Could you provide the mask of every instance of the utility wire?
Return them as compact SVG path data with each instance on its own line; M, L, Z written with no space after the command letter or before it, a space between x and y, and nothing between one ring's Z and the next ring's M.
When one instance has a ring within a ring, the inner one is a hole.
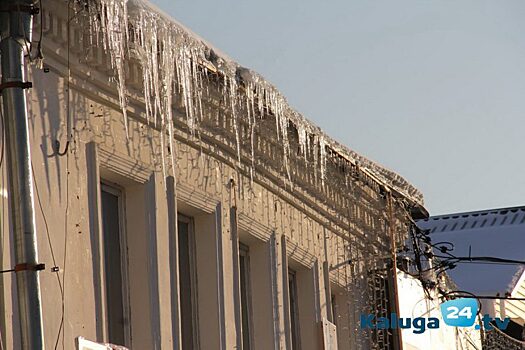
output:
M415 259L415 264L418 273L416 275L412 274L411 275L421 280L424 290L429 298L427 282L422 276L422 274L429 271L435 271L438 276L450 269L455 267L459 263L483 264L506 265L525 265L525 261L521 260L501 258L502 257L482 256L456 256L450 252L455 248L452 242L442 241L443 242L432 243L428 231L423 231L416 226L412 230L412 247ZM446 298L455 297L471 297L477 299L480 306L481 304L481 299L496 300L506 300L525 301L525 298L516 297L512 297L508 295L502 296L478 295L465 291L456 290L446 292L438 287L440 294ZM438 259L438 263L427 269L421 269L422 263L421 262L424 255L429 263L434 259ZM422 253L419 243L419 239L430 249ZM434 254L433 249L438 251L444 255Z
M46 231L47 238L49 247L50 248L51 256L53 263L53 267L57 267L55 255L51 238L50 233L48 222L42 204L39 190L38 185L34 171L33 164L31 164L31 169L33 177L33 181L35 188L36 197L43 219ZM64 303L64 290L62 282L59 274L57 270L56 274L61 296L62 304ZM61 321L59 327L58 334L59 336L63 328L64 316L64 308L62 307ZM57 343L55 343L55 350L57 347Z
M67 27L67 36L68 34L67 45L67 101L66 107L67 111L67 138L68 142L67 145L69 145L70 135L69 136L71 114L70 107L70 84L71 78L70 55L70 37L71 15L71 0L67 3L67 13L68 18ZM68 238L69 196L69 181L70 173L69 162L70 160L68 147L66 149L66 202L64 226L64 247L63 268L64 272L63 276L64 282L64 290L65 292L66 271ZM65 315L65 298L62 294L62 326L61 330L63 330L63 326ZM55 349L57 349L61 334L59 333L56 340ZM65 349L65 338L62 334L62 348Z

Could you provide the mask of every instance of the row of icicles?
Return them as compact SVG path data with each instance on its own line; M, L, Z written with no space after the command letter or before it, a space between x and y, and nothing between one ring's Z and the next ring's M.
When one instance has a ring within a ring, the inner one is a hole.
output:
M168 163L175 170L173 105L175 93L181 97L185 110L187 125L192 135L199 131L199 121L203 119L203 100L207 91L206 78L210 69L214 69L223 77L222 96L229 108L236 138L237 157L240 165L241 157L240 117L248 122L251 149L246 152L250 155L252 177L255 166L254 137L256 122L268 111L275 115L277 135L283 146L283 163L289 180L291 180L289 161L290 149L288 126L292 122L297 129L300 153L307 163L312 165L317 180L318 168L323 185L326 177L327 146L356 157L387 183L391 182L388 178L394 176L402 185L407 181L348 150L327 138L323 132L290 107L285 98L275 87L259 75L218 54L200 39L178 24L157 13L141 0L94 0L89 8L89 19L92 44L97 44L100 40L109 58L114 73L125 126L128 133L127 107L128 103L125 71L126 61L135 58L141 66L146 117L149 122L157 123L162 131L160 135L162 166L164 174ZM421 195L407 182L403 190L411 194ZM166 155L167 147L172 151Z
M192 134L198 131L199 121L203 119L203 95L206 90L205 78L208 73L209 63L217 70L224 79L222 96L227 101L231 114L236 139L237 157L240 164L241 159L240 118L245 118L249 125L251 144L250 154L252 175L255 164L254 140L255 125L266 109L272 112L276 118L277 136L283 143L283 159L287 175L290 180L288 126L291 121L297 128L301 153L307 160L307 155L313 153L312 161L314 168L320 167L320 179L324 182L326 170L326 146L324 137L315 132L316 128L309 123L299 114L290 108L284 96L274 87L257 74L239 66L234 62L219 56L199 39L177 24L164 18L141 1L115 0L98 0L90 10L89 20L92 41L96 42L101 41L114 71L126 131L128 135L128 120L127 111L128 103L125 72L126 61L131 57L136 58L141 66L146 117L149 122L158 123L162 131L160 135L162 166L165 173L167 163L175 168L174 152L166 155L166 146L174 150L174 127L172 107L175 93L181 96L185 109L187 126ZM239 85L244 85L244 93L240 93ZM243 109L248 112L241 115Z

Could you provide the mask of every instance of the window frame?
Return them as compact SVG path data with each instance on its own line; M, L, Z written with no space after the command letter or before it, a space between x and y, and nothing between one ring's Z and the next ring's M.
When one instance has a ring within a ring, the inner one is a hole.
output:
M188 231L189 265L190 283L190 297L192 305L192 329L193 345L194 349L200 349L200 345L199 341L200 337L199 326L198 288L197 267L195 227L194 218L178 212L177 215L177 247L179 251L177 251L178 267L177 275L178 273L179 293L179 304L181 303L180 296L180 278L181 274L180 259L180 242L178 226L178 222L182 222L188 224ZM181 310L179 310L180 322L182 328L182 317Z
M100 196L104 192L114 195L118 198L118 211L120 255L121 281L121 289L124 324L124 338L125 344L115 344L129 347L131 344L131 307L130 296L129 273L129 261L127 241L125 198L125 190L122 186L104 179L100 179ZM106 268L105 243L105 233L102 229L103 260L101 267L103 272L104 284L102 287L102 293L106 307L104 312L106 341L109 341L109 334L108 299L106 291L108 281ZM102 198L101 197L100 208L100 222L102 228L103 226L104 215Z
M337 303L338 299L335 293L331 293L330 299L331 303L332 322L337 328L338 321L337 323L338 317L338 312L339 312Z
M253 349L254 345L254 338L253 331L254 327L253 322L252 291L251 276L250 257L249 252L249 247L243 243L239 242L239 280L240 298L239 302L241 303L241 325L244 325L243 318L244 313L243 302L242 280L244 275L245 286L246 288L246 302L247 306L246 311L248 319L248 331L246 334L245 330L246 329L242 328L242 340L243 350L249 350ZM245 333L248 337L248 343L249 347L245 349L244 339ZM244 259L244 269L241 269L241 259Z
M291 346L292 350L300 350L301 348L300 322L299 309L298 295L297 280L297 271L292 269L288 268L288 293L289 301L290 323L290 333Z

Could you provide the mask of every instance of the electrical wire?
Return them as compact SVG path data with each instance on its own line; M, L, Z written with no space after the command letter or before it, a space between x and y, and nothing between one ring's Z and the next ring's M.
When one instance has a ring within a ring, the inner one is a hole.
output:
M33 164L31 164L31 169L33 178L33 182L35 187L36 198L42 215L46 232L48 244L49 246L54 267L57 267L55 255L51 238L50 233L48 222L45 214L41 200L40 194L37 181L35 176ZM58 272L56 272L57 280L59 286L62 303L64 303L64 291L63 284L61 280ZM62 310L61 321L59 326L58 335L57 337L59 337L62 331L64 322L64 308L62 305ZM57 349L58 339L55 345L55 349Z
M525 265L525 261L520 260L508 259L503 258L486 256L472 257L453 257L453 258L436 255L435 257L440 258L450 259L457 260L457 262L483 262L499 264L516 265Z
M69 169L70 153L67 149L66 154L66 202L64 226L64 248L63 267L64 273L63 278L64 290L65 292L66 280L67 249L68 238L69 198L69 179L70 171ZM68 15L67 30L68 35L67 44L67 69L68 73L67 86L67 102L66 107L68 126L68 140L70 139L69 130L71 114L70 107L70 83L71 79L70 56L70 37L71 15L71 0L68 2L67 17ZM63 322L65 317L65 299L63 294L62 299L62 306ZM60 339L60 333L58 333L55 350L58 348L58 343ZM65 349L65 337L62 335L62 348Z
M438 291L445 299L454 298L472 297L476 299L478 304L478 321L481 325L481 317L482 299L495 300L504 300L525 301L525 298L515 297L508 295L503 296L479 295L466 291L459 290L445 291L436 284L425 279L422 275L433 270L437 278L448 270L455 268L458 263L501 265L525 265L525 261L491 256L471 256L469 251L469 256L457 256L451 253L455 248L453 243L445 241L432 243L428 230L422 230L413 223L410 232L412 239L412 248L414 256L417 273L411 275L419 279L427 297L431 300L431 296L428 289L429 285L436 287ZM437 259L437 263L427 269L422 269L423 256L429 263ZM465 337L470 344L474 345L471 340ZM420 242L423 243L421 248Z

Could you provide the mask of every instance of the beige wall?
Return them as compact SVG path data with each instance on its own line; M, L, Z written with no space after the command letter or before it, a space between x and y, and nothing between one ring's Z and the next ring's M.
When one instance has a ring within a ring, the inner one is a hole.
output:
M127 246L132 349L173 348L177 342L171 303L170 245L168 216L166 186L157 160L152 158L150 149L158 147L156 137L149 139L136 136L144 132L140 122L130 120L133 144L127 143L120 112L104 99L72 88L72 97L75 101L71 113L75 115L75 143L67 156L48 158L54 138L64 141L65 114L63 100L63 80L54 70L46 74L34 69L32 77L35 86L31 96L31 139L35 177L44 211L36 210L40 261L46 262L48 269L41 273L43 308L46 346L53 349L61 320L61 297L56 274L48 270L52 266L51 247L60 268L58 275L64 285L64 327L58 342L66 349L72 348L77 335L100 341L105 340L103 283L104 279L101 249L99 203L94 187L102 179L120 186L125 193L126 242ZM302 212L282 199L278 194L254 183L255 197L241 199L239 223L242 241L250 246L255 349L267 349L285 345L282 274L278 265L282 252L277 248L272 259L270 234L287 235L294 249L288 253L298 267L299 298L301 305L300 319L303 349L319 349L316 301L324 287L314 285L313 261L320 258L322 242L316 239L320 226L308 213ZM234 313L233 272L229 214L230 198L229 180L238 176L232 168L186 144L178 142L177 198L178 210L195 219L198 289L200 349L217 349L223 337L226 350L234 348L236 340ZM13 275L4 275L3 290L5 297L5 343L8 348L18 348L16 314L14 310ZM7 228L7 201L3 196L4 216L3 242L6 248L11 244ZM5 248L3 258L4 267L12 264L12 254ZM217 232L215 207L220 203L221 226ZM51 245L45 231L44 216L49 228ZM218 243L222 243L222 258L218 257ZM248 178L243 180L246 189L250 186ZM95 118L89 111L104 115ZM222 285L217 274L222 269ZM277 204L278 212L272 210Z
M355 342L355 330L358 326L354 315L351 309L351 304L350 296L346 293L345 289L335 284L332 284L331 289L332 294L334 297L335 304L333 308L334 310L334 323L337 327L338 343L338 347L341 349L347 349L352 347Z

